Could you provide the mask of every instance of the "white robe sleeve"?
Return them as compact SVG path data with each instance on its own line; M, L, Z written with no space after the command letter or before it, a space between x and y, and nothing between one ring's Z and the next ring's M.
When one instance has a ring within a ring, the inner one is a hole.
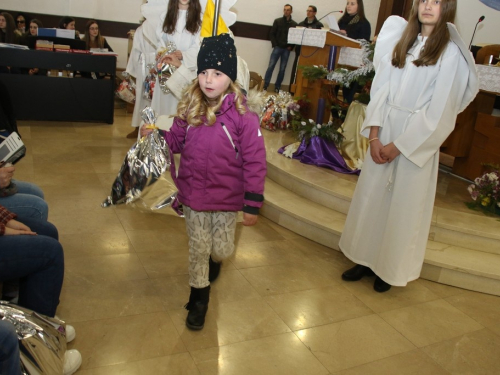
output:
M383 127L383 119L385 107L385 104L390 92L390 79L392 66L390 60L392 55L388 54L382 59L387 60L380 64L374 78L370 92L370 102L367 107L365 120L361 129L361 135L367 138L369 137L370 127L375 126Z
M455 126L456 118L460 110L468 85L469 67L455 43L451 42L447 48L452 48L452 53L445 53L440 63L440 70L436 80L432 99L418 112L411 116L406 131L399 136L394 142L395 145L405 157L421 168L434 156Z
M125 71L134 77L137 77L138 70L140 69L140 58L141 54L140 45L140 41L142 38L142 30L140 26L136 31L134 35L133 44L130 55L128 60L126 69Z
M370 94L371 99L366 111L366 117L363 125L361 129L361 134L368 138L371 126L377 126L382 127L383 123L383 112L385 107L384 103L389 95L390 87L390 81L392 54L395 46L399 40L407 24L406 20L397 16L390 16L384 23L376 42L373 62L376 74L372 83Z

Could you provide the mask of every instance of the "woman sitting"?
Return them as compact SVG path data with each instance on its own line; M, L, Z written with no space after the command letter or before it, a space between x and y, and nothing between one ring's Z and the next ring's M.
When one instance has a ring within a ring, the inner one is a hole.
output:
M105 38L100 34L98 22L95 20L89 20L86 25L85 30L85 34L82 40L84 40L86 44L86 49L89 50L93 48L106 49L111 52L113 52L113 50L107 42Z
M80 39L80 36L78 30L76 30L76 22L74 18L69 16L65 16L60 19L58 27L59 29L74 30L75 30L75 39Z

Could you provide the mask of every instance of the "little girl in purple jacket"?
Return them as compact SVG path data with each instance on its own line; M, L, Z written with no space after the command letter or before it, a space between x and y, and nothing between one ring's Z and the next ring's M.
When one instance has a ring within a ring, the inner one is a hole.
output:
M191 294L186 308L189 312L186 321L187 328L198 330L203 328L209 300L210 283L219 275L221 261L233 254L237 212L243 209L243 225L255 225L263 199L264 181L266 173L266 161L264 141L260 131L258 114L249 111L245 96L236 80L237 72L237 55L233 40L228 34L203 39L198 56L198 76L186 90L178 106L177 115L170 130L164 134L171 151L182 155L177 177L173 176L178 189L178 199L183 205L189 242L189 279ZM148 131L143 128L140 135L145 135Z

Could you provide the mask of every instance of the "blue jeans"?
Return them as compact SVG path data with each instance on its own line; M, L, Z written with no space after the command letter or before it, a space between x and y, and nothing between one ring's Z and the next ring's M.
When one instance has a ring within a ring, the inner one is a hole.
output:
M17 220L31 228L38 235L22 235L0 236L0 282L19 279L19 305L51 317L55 315L63 282L64 270L64 257L62 247L58 240L58 232L54 225L46 221L19 217Z
M266 72L264 82L265 80L264 86L267 88L270 82L275 66L281 57L279 72L275 84L275 88L279 90L284 77L285 72L290 53L290 51L286 48L274 47L274 48L271 54L268 68Z
M0 320L0 374L4 375L21 375L20 360L19 346L17 334L14 325L7 321Z
M22 181L12 180L16 185L18 189L17 193L11 196L5 197L0 197L0 204L10 211L20 216L27 218L34 218L46 221L48 217L48 205L44 198L43 192L37 185Z

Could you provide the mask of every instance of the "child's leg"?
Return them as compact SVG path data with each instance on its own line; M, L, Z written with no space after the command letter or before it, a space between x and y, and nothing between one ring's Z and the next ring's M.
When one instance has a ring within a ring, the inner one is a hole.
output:
M237 212L218 211L212 213L212 259L216 262L220 262L233 254L235 247L234 241L235 239L235 233L237 216Z
M184 212L187 232L189 239L189 283L192 287L201 289L209 285L208 277L209 263L209 258L212 247L211 221L210 212L200 212L192 210L190 207L184 206Z

